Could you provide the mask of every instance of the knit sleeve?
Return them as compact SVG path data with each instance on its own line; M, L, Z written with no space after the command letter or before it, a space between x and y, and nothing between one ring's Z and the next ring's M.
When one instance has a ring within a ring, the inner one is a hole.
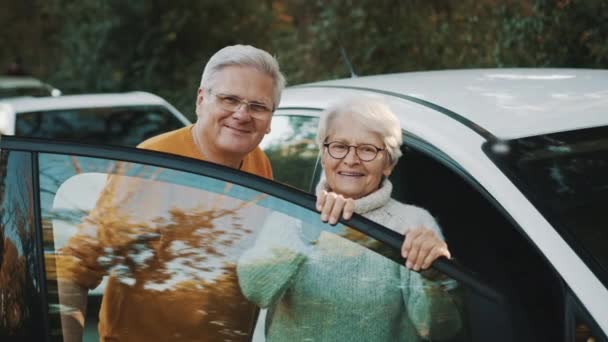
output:
M402 229L401 233L406 234L409 230L422 227L433 230L435 232L443 239L446 240L439 225L433 216L425 209L411 205L405 205L404 215L399 215L399 221L401 221L401 225Z
M408 316L420 336L426 340L442 340L456 335L462 328L462 319L458 302L453 296L453 291L457 286L456 281L449 279L437 281L432 281L424 278L418 273L401 266L400 270L402 282L402 293Z
M269 216L253 247L245 252L239 259L237 266L237 273L240 287L245 297L263 308L267 308L278 300L290 285L303 262L306 261L309 247L300 240L298 226L302 223L297 220L281 213L275 212Z

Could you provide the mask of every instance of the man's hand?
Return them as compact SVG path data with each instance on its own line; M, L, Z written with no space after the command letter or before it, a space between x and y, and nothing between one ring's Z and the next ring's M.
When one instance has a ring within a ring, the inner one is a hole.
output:
M321 220L333 225L337 223L341 217L346 220L351 219L354 209L354 200L350 198L346 198L341 195L323 190L319 194L317 198L316 207L319 212L321 212Z
M408 231L402 245L401 252L403 258L406 258L406 267L417 271L424 270L430 267L434 260L442 256L450 259L451 255L446 244L436 232L430 229L421 227Z

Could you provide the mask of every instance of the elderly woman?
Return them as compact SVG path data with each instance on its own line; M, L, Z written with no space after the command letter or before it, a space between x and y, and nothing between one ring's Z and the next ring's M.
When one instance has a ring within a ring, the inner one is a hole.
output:
M275 213L267 221L254 246L241 257L237 266L240 286L245 296L262 308L268 308L266 335L268 341L417 341L423 339L435 340L451 336L460 328L460 317L452 298L446 291L451 281L438 281L414 271L429 267L434 260L441 256L450 257L439 227L427 210L397 202L391 198L392 185L388 178L400 155L401 130L399 121L386 105L372 98L358 98L338 103L325 112L319 126L317 140L322 149L323 177L317 188L318 206L324 221L335 207L351 210L398 232L406 234L401 253L408 259L405 268L327 230L314 233L315 229L289 219L286 215Z

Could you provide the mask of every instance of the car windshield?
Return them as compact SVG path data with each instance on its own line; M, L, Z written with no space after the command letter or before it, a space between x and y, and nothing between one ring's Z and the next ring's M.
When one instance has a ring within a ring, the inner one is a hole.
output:
M608 283L608 217L605 213L608 208L608 126L509 140L484 146L485 151L544 215L606 286Z
M30 87L3 88L0 88L0 99L4 98L8 98L26 96L42 97L45 96L53 96L50 88L42 86L32 86Z
M75 140L83 142L129 146L135 146L149 137L184 126L167 108L160 106L129 106L125 107L114 107L60 110L30 112L17 114L16 135L49 138L65 140Z

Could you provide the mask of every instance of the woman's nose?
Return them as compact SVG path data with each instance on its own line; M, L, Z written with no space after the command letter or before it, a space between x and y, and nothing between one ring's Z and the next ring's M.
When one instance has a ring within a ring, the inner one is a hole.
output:
M350 164L355 164L361 162L356 154L356 149L354 146L350 146L348 151L346 155L343 160L347 163Z

